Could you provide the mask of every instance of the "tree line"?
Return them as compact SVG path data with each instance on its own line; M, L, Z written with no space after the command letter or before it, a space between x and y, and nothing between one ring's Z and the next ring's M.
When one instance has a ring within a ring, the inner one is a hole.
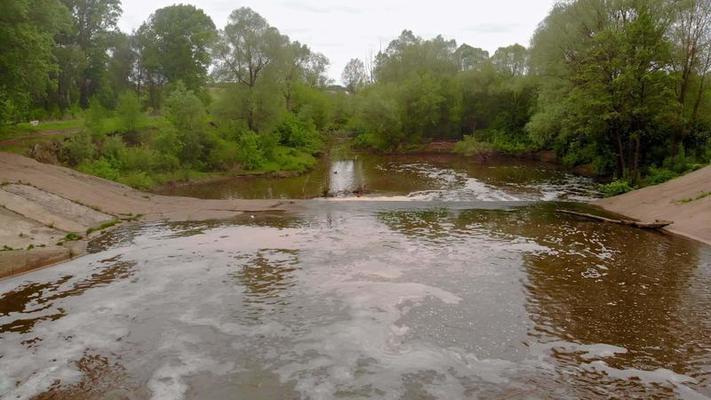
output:
M707 80L711 63L711 0L571 0L558 2L535 32L528 48L518 44L500 48L493 53L439 36L425 40L407 29L371 60L351 59L342 74L343 87L334 86L326 76L329 59L281 33L251 8L233 10L226 25L219 29L200 8L181 4L158 9L134 32L126 34L116 28L121 11L120 0L5 0L0 8L0 124L83 114L87 129L67 143L61 157L66 162L102 176L167 172L241 169L302 171L310 167L323 147L326 131L351 131L355 145L385 151L406 151L435 140L458 140L456 150L466 154L490 151L517 153L552 149L567 166L583 166L597 174L619 177L622 186L658 182L708 162L711 157L711 86Z
M225 27L218 29L208 15L195 6L180 4L158 9L132 34L120 32L116 25L122 11L119 0L6 0L0 7L0 126L24 121L57 119L72 115L84 118L84 130L65 142L57 152L57 159L81 170L141 187L146 187L180 173L220 171L235 169L269 171L304 171L312 166L323 147L323 132L331 128L337 118L333 107L345 93L328 91L325 73L329 60L282 33L249 7L233 10Z
M711 2L706 0L578 0L558 2L534 34L529 49L519 45L499 48L492 56L484 50L439 37L425 40L406 30L377 55L371 67L356 58L344 70L343 79L350 92L356 94L353 124L361 144L382 149L401 149L430 140L445 139L463 139L458 148L463 152L496 151L515 152L554 149L564 163L571 166L583 165L601 175L617 176L625 184L639 184L645 177L652 184L708 162L711 157L711 112L709 72L711 65Z

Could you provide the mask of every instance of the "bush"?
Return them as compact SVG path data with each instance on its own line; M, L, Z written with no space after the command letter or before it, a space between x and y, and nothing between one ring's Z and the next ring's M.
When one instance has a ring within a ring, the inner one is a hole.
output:
M80 132L69 139L65 144L63 150L63 155L66 162L71 165L74 166L78 165L85 161L93 158L95 154L95 148L90 135L86 132Z
M144 147L127 148L120 161L122 168L128 171L148 172L154 169L156 154L153 150Z
M261 168L266 161L260 145L260 138L258 134L249 131L242 134L239 139L239 153L238 158L243 167L247 170L255 170Z
M127 150L127 148L125 144L121 138L116 136L109 136L102 143L100 152L103 157L113 162L115 166L118 166L121 161L124 157Z
M240 150L237 143L221 139L215 140L215 145L211 151L209 159L210 159L210 167L214 169L223 170L228 170L240 161Z
M99 100L95 98L90 98L89 107L85 112L84 119L84 125L94 138L100 138L105 132L105 120L108 116L108 111L103 106Z
M204 130L207 122L207 116L204 104L192 91L188 90L179 82L166 101L168 119L179 132L190 131L198 131L200 132Z
M270 171L290 171L302 173L312 168L317 162L316 158L308 152L301 150L282 146L275 149L273 161L267 163L266 169Z
M678 173L669 169L663 168L650 167L647 175L643 182L646 185L655 185L663 183L672 179L678 176Z
M79 165L77 169L82 172L88 174L115 181L119 179L120 175L120 171L114 167L110 161L104 158L100 158L99 160L85 162Z
M617 180L608 184L602 185L601 184L599 188L605 197L610 197L620 195L634 190L634 188L630 185L628 181L624 180Z
M118 179L119 182L137 189L148 189L154 186L155 182L149 175L144 172L136 172L123 176Z
M134 133L138 131L143 116L139 99L135 93L131 91L127 91L120 95L118 99L117 112L117 116L119 120L119 128L122 133Z
M321 148L322 143L313 123L309 120L307 121L289 113L285 117L275 130L278 135L280 144L290 147L297 148L302 148L312 153L314 153Z
M491 144L479 141L472 135L466 135L462 140L456 143L453 149L455 153L461 154L467 156L472 156L486 154L493 152L493 147Z

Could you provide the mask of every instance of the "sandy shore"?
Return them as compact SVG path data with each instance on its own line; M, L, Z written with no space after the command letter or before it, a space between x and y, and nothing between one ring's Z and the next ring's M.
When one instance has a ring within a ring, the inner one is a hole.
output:
M643 221L666 220L674 222L667 230L711 245L711 196L703 194L711 192L711 165L702 169L659 185L648 187L618 196L598 201L595 204L609 211Z
M230 218L245 212L282 212L297 209L298 201L246 200L209 200L148 194L117 183L84 174L71 169L37 162L32 159L14 154L0 152L0 251L0 277L17 273L68 259L83 252L83 240L75 240L78 235L85 239L90 231L129 220L139 219L144 220L193 221Z

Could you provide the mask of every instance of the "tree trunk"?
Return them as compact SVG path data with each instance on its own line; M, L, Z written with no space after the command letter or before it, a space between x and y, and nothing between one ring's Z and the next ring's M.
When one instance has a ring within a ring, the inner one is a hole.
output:
M620 133L617 130L615 134L618 148L618 177L625 177L627 170L624 153L624 147Z
M641 138L639 133L636 133L634 139L634 150L633 163L632 167L631 174L632 183L637 184L640 178L639 166L641 145Z

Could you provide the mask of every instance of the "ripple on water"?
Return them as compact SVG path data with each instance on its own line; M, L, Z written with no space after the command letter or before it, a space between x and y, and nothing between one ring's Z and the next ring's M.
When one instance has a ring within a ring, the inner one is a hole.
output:
M333 204L294 218L276 215L205 224L158 224L128 227L127 241L95 248L96 253L62 265L0 282L0 363L0 398L97 398L126 395L130 398L224 398L239 393L252 398L561 398L710 396L711 332L711 250L677 237L586 221L554 213L558 205L545 203L505 210L416 209L362 208Z

